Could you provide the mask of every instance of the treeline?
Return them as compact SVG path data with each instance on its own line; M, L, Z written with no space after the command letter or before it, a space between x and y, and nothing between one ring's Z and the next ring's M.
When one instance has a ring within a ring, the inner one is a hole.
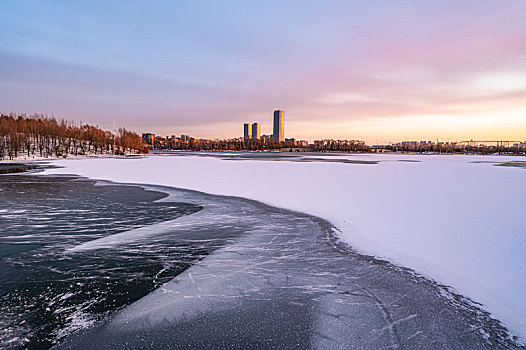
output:
M368 146L363 141L349 140L326 140L305 146L302 146L295 142L280 141L273 139L245 139L209 140L195 139L191 138L186 141L178 139L171 139L157 138L154 143L153 148L160 150L181 150L204 151L216 150L219 151L227 150L232 151L249 151L287 149L322 152L326 151L343 152L365 152L369 150Z
M510 146L510 145L505 146L503 145L496 146L490 145L476 145L454 144L439 144L417 145L419 146L398 144L388 147L391 151L398 152L423 153L460 154L478 154L482 155L497 154L513 154L524 155L526 152L526 143L519 143L519 144Z
M70 155L117 154L124 154L128 152L147 152L139 135L124 128L120 128L116 134L101 129L96 126L85 124L78 124L63 119L59 120L40 114L30 116L9 114L11 115L0 115L0 159L11 159L24 156L29 157L66 157Z
M369 148L364 141L356 140L322 140L320 141L315 141L314 144L309 145L308 147L311 151L322 152L368 152Z
M210 151L214 150L219 151L247 151L270 150L286 148L299 148L293 142L280 142L276 140L256 140L251 139L247 140L241 139L211 140L194 139L192 138L187 141L169 140L156 140L153 146L154 149L163 150L180 150L203 151Z
M334 140L330 139L322 140L318 140L313 143L306 145L302 145L292 142L282 142L272 139L259 139L261 140L239 138L223 140L210 140L189 138L185 140L178 138L161 138L157 137L151 147L158 150L225 151L287 150L321 152L373 152L384 151L406 153L426 153L467 154L526 154L526 141L512 146L508 145L491 146L485 145L468 145L461 143L448 143L440 144L432 143L426 144L404 143L380 146L367 146L364 141L356 140Z

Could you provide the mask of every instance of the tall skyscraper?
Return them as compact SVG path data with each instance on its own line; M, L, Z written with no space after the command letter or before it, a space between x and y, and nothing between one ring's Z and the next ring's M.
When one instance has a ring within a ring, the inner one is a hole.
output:
M274 113L273 135L273 139L279 140L280 141L284 141L285 137L284 136L284 111L279 110L275 110Z
M250 139L252 135L252 128L251 124L247 123L245 123L244 126L244 138L246 139Z
M260 139L260 134L261 124L259 123L253 123L252 126L252 139Z

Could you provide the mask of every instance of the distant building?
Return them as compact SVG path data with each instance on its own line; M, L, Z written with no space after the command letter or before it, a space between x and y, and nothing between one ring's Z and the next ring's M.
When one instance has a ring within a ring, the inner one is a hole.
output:
M273 139L279 140L280 141L284 141L284 111L279 110L275 110L274 113L273 135Z
M306 147L308 146L308 142L305 140L299 140L298 142L297 140L297 145L302 147Z
M392 150L391 146L387 145L373 145L370 147L370 151L376 153L381 153L392 152Z
M166 143L166 139L160 136L156 136L154 140L154 147L163 147Z
M245 123L244 126L244 139L250 139L252 135L252 128L251 124Z
M252 126L252 139L260 139L261 124L259 123L253 123Z
M143 143L145 143L153 146L155 141L155 134L149 133L143 133L142 136Z
M181 135L181 141L183 142L187 142L192 138L188 135Z
M296 144L296 139L294 138L287 138L286 137L285 142L287 142L291 143Z

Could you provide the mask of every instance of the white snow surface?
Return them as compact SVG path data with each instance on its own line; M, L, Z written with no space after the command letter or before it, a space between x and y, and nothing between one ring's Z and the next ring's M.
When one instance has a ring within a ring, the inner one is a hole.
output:
M46 170L45 174L76 174L92 178L119 182L164 185L201 191L213 194L236 196L257 200L271 205L308 213L328 220L340 230L341 238L359 252L384 258L398 265L408 267L443 284L451 286L460 293L479 303L522 340L526 339L526 168L497 166L486 162L526 161L525 157L419 155L378 155L320 156L327 158L381 161L377 165L336 163L245 160L235 161L203 156L161 156L157 155L136 159L106 159L58 160L52 162L64 168Z

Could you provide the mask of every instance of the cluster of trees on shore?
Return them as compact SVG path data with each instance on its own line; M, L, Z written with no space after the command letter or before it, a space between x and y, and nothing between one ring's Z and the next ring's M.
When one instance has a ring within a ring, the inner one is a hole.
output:
M315 141L314 144L308 146L312 151L323 152L367 152L371 149L366 145L364 141L356 140L338 140L326 139L328 140Z
M463 143L429 143L425 144L403 143L395 144L384 146L367 146L364 141L356 140L329 140L331 139L316 141L311 144L300 146L292 142L282 142L272 139L259 139L261 140L239 138L223 140L207 140L190 138L187 140L176 138L172 139L156 138L152 148L158 150L225 151L291 150L298 151L329 152L378 152L379 148L384 152L421 153L478 154L491 154L495 153L506 154L526 154L526 143L513 144L503 143L499 145L471 145Z
M241 138L222 140L206 140L189 138L191 139L185 141L178 139L163 139L156 139L153 148L160 150L181 150L204 151L216 150L221 151L225 150L236 151L282 150L323 151L348 152L365 152L369 150L368 146L363 141L351 140L326 140L305 146L301 146L294 142L286 141L280 141L273 139L245 139Z
M427 153L463 154L479 154L483 155L494 154L518 154L522 155L526 153L526 144L524 143L513 144L487 145L481 144L477 145L461 143L445 143L441 144L432 144L418 145L398 144L390 146L389 149L396 152Z
M29 157L66 157L70 155L115 154L123 154L127 152L147 152L140 136L135 133L124 128L119 128L115 135L111 132L102 130L97 126L86 124L78 124L63 119L59 120L40 114L35 114L30 116L13 114L7 115L1 114L0 119L0 159L11 159L24 156Z
M190 138L188 141L174 140L164 140L161 142L157 139L154 145L153 149L176 150L207 151L215 150L218 151L247 151L270 150L292 147L297 147L291 142L280 142L276 140L262 140L250 139L246 140L242 139L210 140L206 140Z

